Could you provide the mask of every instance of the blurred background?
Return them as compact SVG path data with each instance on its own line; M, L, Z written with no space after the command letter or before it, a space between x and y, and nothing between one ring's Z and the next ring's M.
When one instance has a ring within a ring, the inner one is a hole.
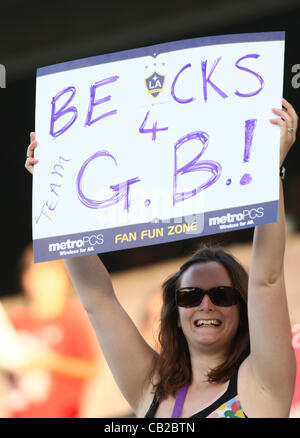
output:
M116 386L103 358L88 321L65 274L63 265L57 261L33 266L31 259L31 200L32 178L24 169L26 148L29 143L29 132L35 130L35 77L37 68L74 59L183 39L222 34L274 31L286 31L284 86L284 95L300 115L300 79L295 78L300 69L299 35L300 23L300 0L251 0L214 0L207 2L200 0L169 0L157 2L114 2L94 1L74 2L61 0L48 2L12 0L1 4L0 27L0 63L6 68L6 88L0 88L0 118L2 155L1 187L2 213L0 298L0 417L119 417L132 415L129 407ZM195 239L104 254L101 258L112 275L114 285L121 302L149 342L154 346L160 305L160 285L199 244L200 239ZM299 361L300 356L300 149L298 139L285 163L287 171L284 187L287 218L286 280L293 336L293 344ZM253 229L208 236L209 239L228 247L247 268L250 260ZM300 417L300 391L299 370L291 416Z

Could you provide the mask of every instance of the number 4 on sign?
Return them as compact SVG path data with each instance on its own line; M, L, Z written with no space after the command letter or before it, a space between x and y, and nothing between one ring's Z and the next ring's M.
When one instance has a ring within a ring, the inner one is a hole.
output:
M156 139L156 133L159 131L167 131L168 129L168 127L160 128L157 127L157 121L154 122L152 128L145 128L146 123L147 123L150 111L148 111L145 118L142 123L139 129L139 132L143 134L150 133L152 133L152 140L155 141Z

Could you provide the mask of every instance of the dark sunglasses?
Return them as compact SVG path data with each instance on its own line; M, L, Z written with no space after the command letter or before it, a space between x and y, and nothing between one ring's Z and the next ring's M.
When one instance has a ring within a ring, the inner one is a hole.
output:
M240 298L240 293L239 295L238 289L228 286L219 286L206 290L195 287L185 287L177 289L175 294L175 298L177 306L188 308L191 307L195 307L201 304L204 296L208 295L212 303L217 306L221 306L228 307L238 303Z

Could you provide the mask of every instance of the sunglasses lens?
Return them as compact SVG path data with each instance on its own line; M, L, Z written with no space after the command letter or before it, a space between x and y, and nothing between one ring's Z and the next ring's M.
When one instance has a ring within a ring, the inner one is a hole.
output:
M208 294L211 301L214 305L225 307L231 306L239 302L239 294L238 290L229 286L218 286L220 287L213 288L208 291L203 290L199 288L189 287L178 289L176 292L176 300L177 306L184 307L194 307L200 305L204 296L204 295Z
M226 307L231 306L238 303L239 297L239 295L238 290L229 286L220 286L215 288L214 288L209 291L209 295L211 300L214 305Z
M202 299L202 295L194 288L182 288L182 289L176 291L176 298L177 306L184 307L193 307L197 306L201 303Z

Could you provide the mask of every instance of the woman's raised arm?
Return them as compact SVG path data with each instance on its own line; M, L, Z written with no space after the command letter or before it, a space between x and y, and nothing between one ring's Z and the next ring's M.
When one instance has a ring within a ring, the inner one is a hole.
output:
M279 201L277 222L256 227L254 233L253 246L249 274L248 309L251 353L249 359L250 366L255 380L259 388L262 388L267 402L269 394L271 401L278 405L278 412L282 412L282 406L289 407L293 395L296 366L294 354L291 342L291 330L284 279L285 223L284 198L281 178L279 181ZM295 140L298 121L297 115L293 107L287 101L283 100L284 109L273 109L273 112L280 117L270 121L280 126L281 131L280 154L280 167L283 163L284 159Z
M93 326L101 348L113 375L122 393L132 408L136 412L143 399L144 391L150 384L146 381L155 353L145 341L128 315L120 304L115 294L110 276L108 272L98 256L94 254L92 255L66 259L65 263L68 273ZM27 158L24 167L32 174L38 161L34 158L34 151L37 146L35 133L30 133L31 142L27 150Z

